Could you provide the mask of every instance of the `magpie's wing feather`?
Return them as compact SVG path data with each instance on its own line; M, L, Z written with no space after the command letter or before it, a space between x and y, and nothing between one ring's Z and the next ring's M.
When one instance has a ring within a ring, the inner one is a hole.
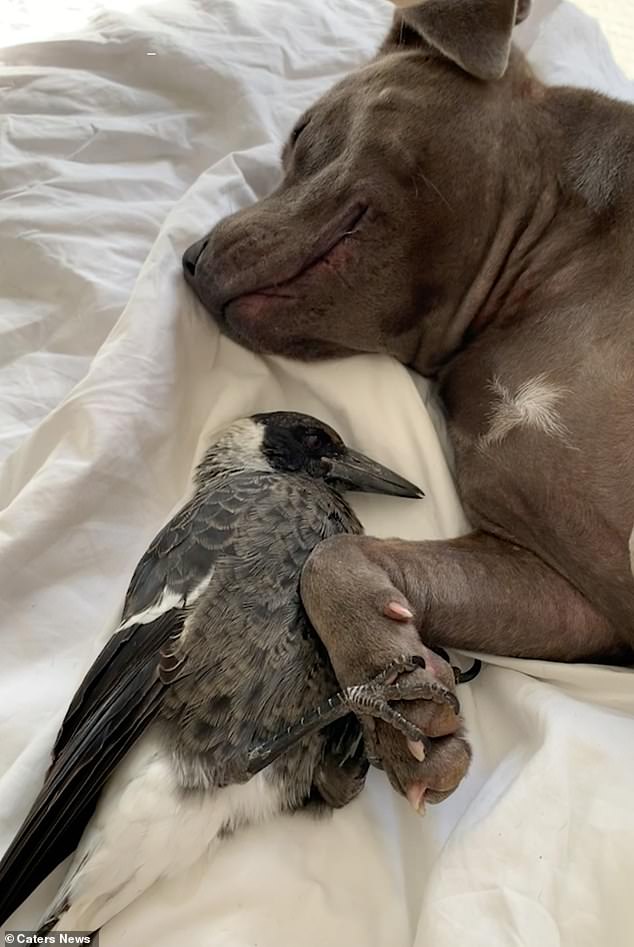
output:
M159 634L154 640L151 631L155 623L147 621L149 608L166 613L171 609L187 609L193 594L211 574L217 557L231 550L234 538L233 531L238 511L251 501L256 489L253 476L239 474L214 487L213 492L196 494L155 537L135 569L126 594L121 624L96 658L79 687L68 709L53 749L53 763L79 724L97 708L108 695L111 683L116 680L114 659L120 654L124 664L131 660L152 661L157 667L161 648L165 643ZM150 630L139 636L136 631L141 623L148 625ZM181 629L180 625L172 630L172 636L177 636Z
M16 838L0 863L0 924L11 914L46 876L75 848L93 812L101 789L119 762L158 713L168 687L158 674L161 651L180 636L188 610L187 597L210 574L218 552L232 543L232 515L248 501L256 486L240 475L207 495L194 497L156 537L136 569L126 597L123 622L96 659L76 693L60 729L45 782ZM147 613L154 606L158 613Z

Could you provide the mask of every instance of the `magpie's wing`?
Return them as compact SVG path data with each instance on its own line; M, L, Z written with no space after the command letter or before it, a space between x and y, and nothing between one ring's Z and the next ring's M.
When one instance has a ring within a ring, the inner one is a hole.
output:
M123 664L135 660L144 665L149 660L157 666L160 650L170 636L178 637L184 618L179 614L192 606L210 579L218 556L232 553L234 540L233 527L241 510L251 503L263 487L261 479L245 474L237 474L223 483L215 485L212 492L196 494L155 537L135 569L126 594L121 623L93 663L72 700L53 748L53 764L80 722L101 706L107 696L118 671L118 656ZM173 612L176 624L165 638L153 632L156 620ZM142 625L143 633L137 633Z
M230 555L219 557L206 593L187 625L187 632L165 653L160 675L171 684L161 715L170 720L184 753L178 764L185 770L191 757L204 757L208 780L219 786L233 782L244 763L249 748L284 732L293 720L314 709L339 689L327 652L311 625L300 600L300 574L307 558L320 541L343 532L360 532L360 525L345 502L326 487L307 478L277 476L240 515ZM337 743L358 740L350 725L330 728L323 736ZM192 772L192 778L200 772L197 766Z
M74 851L93 812L100 792L111 773L154 716L160 704L164 687L155 673L160 643L166 641L182 624L182 615L173 610L153 622L128 628L135 652L128 661L128 648L122 647L114 656L101 682L101 701L86 714L76 718L72 731L65 732L63 743L49 769L43 786L17 835L0 863L0 925L15 910L61 861Z
M22 902L43 879L74 850L92 814L101 789L123 756L156 716L168 687L158 674L161 651L180 636L188 609L212 572L215 557L233 544L232 518L242 505L251 502L256 486L251 479L239 475L207 496L195 496L156 537L136 569L126 597L123 621L90 668L71 703L59 733L45 783L17 835L0 864L0 925Z

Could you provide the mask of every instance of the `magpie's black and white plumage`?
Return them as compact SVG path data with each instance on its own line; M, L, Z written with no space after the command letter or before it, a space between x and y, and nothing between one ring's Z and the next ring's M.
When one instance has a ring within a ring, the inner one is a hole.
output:
M309 416L279 412L240 420L227 429L207 452L195 472L191 497L151 544L135 571L126 596L121 623L90 669L74 697L57 738L45 784L0 866L0 920L4 921L63 858L76 851L67 878L41 924L41 930L97 930L160 877L177 873L195 862L219 836L237 826L318 801L334 807L345 804L360 791L367 768L359 723L350 710L381 715L415 740L417 736L385 701L397 695L398 685L359 687L335 698L337 683L325 652L308 621L299 598L299 577L306 558L320 540L341 532L361 532L361 525L339 492L355 489L412 497L421 494L404 479L346 447L334 431Z

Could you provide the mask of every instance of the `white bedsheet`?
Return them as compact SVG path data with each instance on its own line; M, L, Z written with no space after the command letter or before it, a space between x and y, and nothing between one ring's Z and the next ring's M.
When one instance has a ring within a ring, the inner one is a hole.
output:
M276 180L278 146L297 113L338 77L369 56L380 40L391 10L380 0L112 0L103 7L95 0L11 0L0 33L7 43L0 75L0 456L0 844L6 846L37 791L56 726L79 677L114 623L131 570L146 544L177 503L205 431L250 411L288 407L318 414L363 448L423 485L429 497L422 503L361 498L356 504L370 532L441 538L466 529L441 446L442 427L426 384L387 358L369 357L311 367L250 355L218 335L182 282L179 259L184 247L221 216L265 193ZM630 947L634 939L634 806L634 695L629 671L495 659L461 696L476 754L470 775L454 797L419 821L376 773L359 801L330 819L289 818L236 834L209 863L150 891L101 933L106 947L187 943L195 947L492 947ZM535 18L519 31L542 75L634 97L633 85L618 74L595 24L566 4L547 18L540 36ZM14 917L12 927L32 926L59 879L58 871ZM558 4L543 0L542 14Z

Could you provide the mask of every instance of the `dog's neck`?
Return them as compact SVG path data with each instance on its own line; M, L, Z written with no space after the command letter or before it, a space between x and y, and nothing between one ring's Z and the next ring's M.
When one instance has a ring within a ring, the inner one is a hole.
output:
M617 252L634 260L634 108L582 90L545 87L535 82L530 95L515 102L505 132L508 148L507 160L499 186L490 242L480 260L469 259L469 247L457 248L468 279L428 321L404 358L423 374L433 375L489 327L537 314L560 303L570 305L578 295L580 304L586 305L589 291L599 306L604 292L621 303L634 299L634 267L615 268L624 285L606 284L605 274L600 273L601 261ZM593 278L588 271L588 242L598 269ZM600 251L609 243L612 249Z

